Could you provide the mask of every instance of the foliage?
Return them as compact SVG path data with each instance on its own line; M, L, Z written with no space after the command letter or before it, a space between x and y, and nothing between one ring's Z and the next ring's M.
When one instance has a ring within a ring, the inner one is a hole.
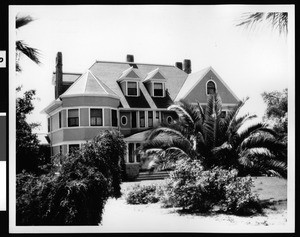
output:
M238 116L239 110L243 106L247 99L239 102L236 106L226 113L226 117L222 117L222 101L218 94L208 96L207 104L204 110L200 104L195 105L182 101L170 106L169 109L176 112L179 118L170 125L166 123L159 127L155 128L149 133L145 142L141 147L144 152L149 155L155 154L153 165L157 169L175 168L176 161L182 159L201 160L204 169L209 169L215 166L220 166L224 168L236 168L240 175L255 174L271 174L281 176L286 176L286 161L283 152L287 145L277 140L277 134L264 123L252 121L257 116L247 114L242 116Z
M135 180L138 177L140 168L140 164L129 163L128 162L125 166L126 173L124 178L129 181Z
M267 108L264 116L267 121L273 123L274 125L274 130L278 133L282 135L284 141L285 140L287 139L287 134L288 112L288 92L287 88L282 91L278 91L266 92L262 93L263 101L267 104Z
M140 185L138 184L134 186L133 187L127 194L126 197L126 202L129 204L142 204L155 203L159 201L159 198L156 192L156 186L152 184L150 185Z
M201 212L205 213L213 210L217 210L228 213L241 214L252 214L255 212L260 211L260 208L257 197L251 193L252 181L250 177L242 178L237 176L237 170L227 170L216 167L210 170L204 170L200 161L188 159L183 159L176 162L176 169L170 173L170 178L166 183L161 196L162 201L166 207L170 207L170 206L183 208L183 210L190 212Z
M71 154L64 156L58 155L52 158L52 166L49 173L38 176L26 173L17 174L17 225L97 225L101 222L103 209L107 199L111 197L119 198L121 194L120 187L122 170L121 169L121 160L124 156L125 144L119 132L113 131L102 132L91 141L86 143L83 148Z
M33 129L39 125L35 123L28 123L26 120L28 115L33 111L34 107L32 102L35 98L35 90L30 90L25 92L23 96L16 99L16 172L19 173L23 171L21 170L25 170L28 172L39 173L39 166L44 164L43 161L39 157L39 141L36 134L32 133L32 129ZM21 89L19 86L17 90L18 93Z
M270 23L272 28L278 30L279 34L283 33L286 35L288 32L288 13L286 12L256 12L252 13L250 12L244 14L241 19L241 22L236 25L239 26L243 26L247 28L250 27L250 29L264 22L266 23Z
M19 72L21 71L21 66L20 68L19 62L20 54L24 54L25 55L30 59L37 64L40 64L40 62L39 58L40 54L39 50L38 50L27 45L25 42L21 40L17 40L16 43L17 58L16 65L16 71ZM16 16L16 29L18 30L19 28L24 26L30 23L34 20L31 16L27 16L19 17L21 16Z

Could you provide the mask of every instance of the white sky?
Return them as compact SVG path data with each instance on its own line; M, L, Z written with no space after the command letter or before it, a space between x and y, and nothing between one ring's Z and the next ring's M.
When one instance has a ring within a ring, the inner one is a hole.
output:
M63 72L83 72L91 66L96 60L125 62L126 54L133 54L135 62L165 64L173 65L177 62L186 59L191 59L192 65L192 72L196 72L208 66L212 66L239 98L251 97L243 110L259 115L263 115L265 107L260 94L265 91L281 90L293 84L294 80L292 71L294 66L293 49L290 38L294 35L290 24L288 37L280 36L267 25L250 30L235 26L240 18L242 13L252 11L293 11L292 6L248 6L244 5L208 6L151 6L143 5L139 6L126 5L122 6L12 6L10 18L13 21L16 13L28 14L35 18L35 21L21 28L17 33L17 38L23 40L32 47L39 49L42 54L41 60L43 64L39 67L24 57L20 60L23 71L16 78L16 85L23 85L24 90L31 89L36 89L39 100L35 102L35 110L29 120L35 122L41 122L41 126L38 132L46 132L46 115L40 113L54 98L54 87L51 82L54 69L56 53L61 50L63 57ZM11 29L15 23L11 22ZM9 42L14 45L14 40Z

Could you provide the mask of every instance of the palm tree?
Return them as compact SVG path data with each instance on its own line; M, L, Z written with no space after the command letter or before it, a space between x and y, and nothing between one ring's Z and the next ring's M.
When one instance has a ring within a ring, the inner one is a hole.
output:
M141 148L147 154L155 154L153 166L157 169L174 168L175 162L180 159L186 159L201 160L205 170L216 166L220 166L224 168L237 168L242 176L247 173L271 173L280 176L285 176L286 168L286 164L280 155L284 145L277 140L275 132L263 123L253 123L247 126L246 122L252 120L257 116L247 114L243 116L238 116L239 111L248 99L241 101L223 117L222 114L222 101L218 94L214 95L209 95L205 111L200 104L196 105L189 104L184 101L180 101L167 109L176 112L178 119L174 121L171 125L165 124L152 130Z
M255 13L248 12L250 13L245 13L241 18L241 22L236 25L237 26L243 26L247 28L249 27L251 28L256 26L264 22L270 23L272 28L278 30L279 34L283 33L286 35L288 32L288 13L286 12L253 12Z
M21 40L17 40L16 43L17 60L16 61L16 71L20 72L21 70L21 66L20 68L19 61L20 55L21 53L25 55L30 59L37 64L40 64L39 55L40 55L39 50L36 49L28 46L28 45ZM24 26L33 21L33 18L29 16L25 16L23 17L16 16L16 27L17 31L20 27Z

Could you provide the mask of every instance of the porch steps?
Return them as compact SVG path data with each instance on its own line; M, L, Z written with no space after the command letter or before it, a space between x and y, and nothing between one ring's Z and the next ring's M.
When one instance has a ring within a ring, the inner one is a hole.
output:
M145 171L147 172L140 172L138 177L137 177L136 181L149 180L155 180L167 178L169 176L169 172L167 171L150 172Z

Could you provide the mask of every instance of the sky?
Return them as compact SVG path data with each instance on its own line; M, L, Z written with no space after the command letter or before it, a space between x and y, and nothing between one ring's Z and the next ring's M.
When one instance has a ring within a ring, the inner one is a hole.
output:
M287 36L281 35L266 24L251 30L236 26L243 13L259 11L289 11L291 17L292 6L216 5L212 6L208 5L185 6L181 5L147 5L134 6L130 5L114 6L105 5L91 6L67 6L10 6L10 44L14 45L15 39L21 39L29 45L40 50L42 65L36 65L25 57L21 57L20 64L23 70L18 74L13 73L10 83L14 83L11 88L22 85L24 90L35 89L37 98L34 102L35 109L29 117L29 121L42 123L40 127L36 132L45 133L47 129L46 115L40 113L54 98L54 87L52 83L52 74L55 69L55 58L58 51L62 52L63 58L63 72L85 72L96 60L105 61L118 61L125 62L127 54L133 54L135 62L172 65L185 59L191 59L192 72L196 72L211 65L231 89L241 99L250 97L242 111L262 116L266 107L260 94L266 91L281 90L292 87L294 82L293 33L293 19L289 18L289 32ZM36 20L26 26L20 28L17 32L14 28L14 20L16 14L31 16ZM15 94L14 89L9 92ZM13 58L14 54L9 55Z

